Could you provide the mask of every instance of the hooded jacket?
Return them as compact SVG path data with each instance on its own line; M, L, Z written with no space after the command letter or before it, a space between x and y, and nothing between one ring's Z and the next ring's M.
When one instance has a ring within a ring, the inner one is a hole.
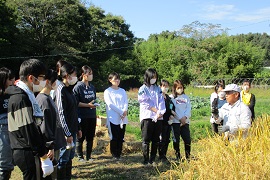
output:
M11 148L14 150L19 149L31 150L36 153L41 157L45 155L46 151L45 142L42 135L40 128L38 124L40 121L40 117L39 119L33 116L33 110L31 102L27 94L23 90L16 86L10 86L6 89L6 93L10 95L8 107L8 126L10 141Z

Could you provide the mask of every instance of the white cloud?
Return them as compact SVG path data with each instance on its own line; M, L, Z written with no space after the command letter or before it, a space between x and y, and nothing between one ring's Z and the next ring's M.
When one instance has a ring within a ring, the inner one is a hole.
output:
M210 4L212 5L208 5L203 8L203 14L201 14L202 17L208 20L221 20L226 18L231 15L232 15L235 10L235 9L234 5L227 4L221 5L216 5Z
M235 7L234 5L230 4L219 5L209 4L211 5L206 5L203 7L203 11L201 15L200 16L207 20L230 20L238 22L252 22L252 23L256 22L270 19L270 7L259 9L253 11L245 12L241 11L241 9Z

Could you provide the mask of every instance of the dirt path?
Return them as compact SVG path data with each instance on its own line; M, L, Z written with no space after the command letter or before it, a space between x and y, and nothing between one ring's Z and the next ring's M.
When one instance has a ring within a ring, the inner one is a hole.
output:
M144 166L142 163L143 159L141 151L141 142L136 142L132 136L133 135L126 135L125 138L126 142L124 143L123 150L123 155L119 161L113 160L109 151L109 138L107 133L107 129L105 127L97 130L93 153L94 162L79 162L77 158L74 158L73 163L73 178L76 179L111 179L159 179L159 173L167 170L171 168L171 164L157 163L157 166Z

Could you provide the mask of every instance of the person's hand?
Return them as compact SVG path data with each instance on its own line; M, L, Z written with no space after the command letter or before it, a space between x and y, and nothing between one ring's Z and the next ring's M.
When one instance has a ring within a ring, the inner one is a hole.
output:
M186 119L187 119L185 115L184 118L183 116L180 120L181 124L181 126L184 126L186 123Z
M127 115L127 111L124 111L123 116L126 117Z
M169 120L173 120L174 118L174 116L172 115L170 115Z
M172 116L176 116L176 115L175 111L171 110L171 113L174 115Z
M40 159L41 161L41 168L43 172L43 178L45 178L45 177L50 175L54 170L54 168L52 162L47 156L47 154L45 158L41 157Z
M50 160L53 160L54 158L54 149L52 149L48 151L47 155Z
M80 139L82 136L82 131L80 129L77 133L77 139Z
M66 137L66 142L71 144L73 141L73 137L71 135L70 137Z
M97 107L93 104L95 100L92 100L92 101L88 103L89 107L91 108L95 108Z

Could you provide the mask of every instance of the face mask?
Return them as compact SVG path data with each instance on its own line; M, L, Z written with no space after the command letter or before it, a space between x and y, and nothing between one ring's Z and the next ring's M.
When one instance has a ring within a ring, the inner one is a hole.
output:
M218 93L218 97L223 98L225 98L226 92L221 91L221 92Z
M69 78L68 81L69 86L70 85L74 85L77 81L77 77L72 77L71 81Z
M162 87L161 89L163 93L167 93L169 89L169 88Z
M152 85L156 82L156 78L155 80L154 78L150 80L150 84Z
M33 82L33 92L39 92L44 88L46 84L46 80L42 81L40 79L39 84L40 85L35 85Z
M249 86L243 86L243 90L247 92L249 91Z
M183 89L181 88L176 90L177 94L181 95L183 91Z
M88 75L88 81L92 81L93 79L93 75L91 74L92 75Z

